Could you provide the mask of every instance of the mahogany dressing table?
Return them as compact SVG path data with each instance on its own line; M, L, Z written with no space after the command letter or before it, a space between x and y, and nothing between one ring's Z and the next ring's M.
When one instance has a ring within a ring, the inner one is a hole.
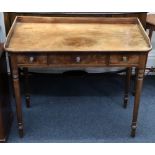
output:
M129 68L136 67L136 85L135 96L131 129L131 136L135 136L137 126L138 108L139 110L140 97L145 69L148 53L152 47L149 39L139 20L136 18L117 18L95 17L45 17L17 16L14 21L12 26L8 34L5 45L5 49L9 54L11 62L11 67L16 105L16 109L19 133L22 138L23 134L23 125L21 101L20 88L18 69L20 67L25 68L26 73L30 67L52 67L56 68L61 67L76 67L80 68L87 67L127 67ZM124 97L124 107L126 107L128 100L128 87L126 87ZM26 97L27 107L30 103L30 99L29 92L27 92ZM131 78L127 76L127 82L129 78Z

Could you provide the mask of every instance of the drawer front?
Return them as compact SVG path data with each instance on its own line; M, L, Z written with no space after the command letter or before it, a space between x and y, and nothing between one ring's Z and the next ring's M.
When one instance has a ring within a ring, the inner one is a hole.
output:
M43 64L47 64L47 55L43 54L29 54L23 55L25 54L21 55L23 54L19 55L18 55L17 59L17 63L20 64L36 65Z
M137 55L133 55L125 54L127 55L120 54L122 55L111 55L110 58L110 65L123 65L121 66L125 65L123 66L134 65L138 65L139 61L139 56Z
M84 65L102 65L106 63L106 56L102 54L52 54L48 56L48 64L53 65L81 65L79 64Z

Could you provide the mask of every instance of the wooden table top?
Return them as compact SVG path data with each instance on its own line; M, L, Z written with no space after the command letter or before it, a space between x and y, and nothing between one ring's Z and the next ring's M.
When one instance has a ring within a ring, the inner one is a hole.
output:
M149 40L146 34L139 23L134 22L138 19L129 20L125 19L123 20L127 21L122 23L123 19L116 18L109 18L107 21L107 18L101 18L98 20L93 20L96 18L91 18L89 19L83 18L82 23L80 20L76 20L76 16L75 18L69 21L64 22L60 22L61 18L57 17L58 20L53 20L52 17L47 18L45 17L22 17L22 20L16 20L10 31L11 31L8 37L7 36L7 41L5 47L6 51L16 52L20 52L27 51L32 52L47 51L45 52L52 51L85 51L149 51L151 47ZM64 17L65 19L70 17ZM28 18L25 21L24 18ZM88 22L92 20L94 22ZM109 20L110 22L106 22Z

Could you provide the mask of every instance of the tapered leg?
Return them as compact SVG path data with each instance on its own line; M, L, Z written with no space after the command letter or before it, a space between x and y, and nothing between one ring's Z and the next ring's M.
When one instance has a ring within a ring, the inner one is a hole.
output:
M126 108L128 103L129 98L129 94L128 96L130 87L131 74L132 68L130 67L128 68L127 68L126 72L125 83L125 87L124 100L124 105L123 103L124 108Z
M13 82L14 92L16 104L16 110L17 118L19 133L20 137L23 137L23 125L22 114L21 99L20 91L19 78L18 68L16 64L16 58L15 56L11 56L11 60L12 74Z
M24 68L24 72L25 82L25 91L26 101L26 105L29 109L30 105L30 99L29 86L29 79L28 68Z
M136 87L135 98L134 103L133 116L131 128L131 136L134 137L135 137L137 125L138 110L139 109L140 97L143 83L144 73L145 69L138 69L137 72L136 83Z

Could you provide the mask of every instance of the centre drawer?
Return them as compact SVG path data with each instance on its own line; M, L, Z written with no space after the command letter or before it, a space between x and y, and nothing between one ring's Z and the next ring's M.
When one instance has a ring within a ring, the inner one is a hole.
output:
M106 56L102 54L98 53L100 54L84 54L86 53L82 54L81 53L79 54L75 54L69 53L67 54L50 54L48 57L48 64L53 65L81 65L79 64L86 65L93 65L91 66L97 65L101 65L106 64Z

